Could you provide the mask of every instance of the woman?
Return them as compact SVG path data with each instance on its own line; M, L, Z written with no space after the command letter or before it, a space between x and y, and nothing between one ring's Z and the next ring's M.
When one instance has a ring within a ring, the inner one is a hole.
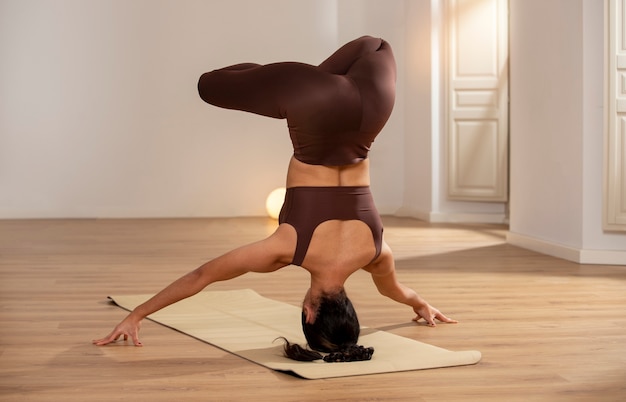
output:
M118 339L131 337L135 345L141 346L138 334L142 319L152 313L202 290L211 283L227 280L249 272L271 272L292 264L302 267L310 273L311 281L303 303L302 324L309 347L317 351L335 353L326 360L337 361L369 359L374 350L358 347L359 322L343 287L348 277L361 268L369 272L380 294L413 308L416 321L422 318L431 326L435 326L435 319L448 323L457 322L442 314L414 292L397 281L392 253L382 236L383 228L371 196L368 153L371 144L390 116L395 98L396 67L391 47L384 40L366 36L346 44L318 66L292 62L264 65L240 64L203 74L198 83L200 97L209 104L225 108L241 110L275 118L286 118L294 151L287 172L287 191L277 230L264 240L241 247L208 262L177 280L133 311L105 338L93 341L97 345L105 345ZM317 353L286 342L285 353L292 358L305 361L322 357Z

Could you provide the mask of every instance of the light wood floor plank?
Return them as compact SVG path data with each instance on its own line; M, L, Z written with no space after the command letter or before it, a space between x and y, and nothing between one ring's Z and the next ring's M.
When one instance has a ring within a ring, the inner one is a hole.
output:
M172 280L209 259L235 247L264 237L273 231L276 222L262 218L130 220L0 220L0 401L58 401L198 401L258 400L289 401L350 400L447 401L626 401L626 266L582 266L507 245L505 226L430 224L410 219L385 217L385 237L395 252L399 278L460 323L431 328L411 322L412 311L379 296L366 273L357 273L347 282L347 290L357 309L362 324L453 350L480 349L484 358L478 365L461 367L313 381L304 380L270 370L149 321L143 322L142 333L143 349L120 344L97 348L89 342L108 333L126 313L105 300L108 294L156 292ZM305 271L294 267L271 274L251 274L226 283L215 284L212 289L252 288L264 296L299 306L309 281Z

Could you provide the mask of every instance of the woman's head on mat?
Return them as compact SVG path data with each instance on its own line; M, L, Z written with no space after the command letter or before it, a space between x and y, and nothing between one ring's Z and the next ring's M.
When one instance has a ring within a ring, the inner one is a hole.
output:
M302 325L304 334L310 349L305 349L296 344L292 344L285 340L285 355L293 360L308 361L323 359L328 362L336 362L366 360L371 359L374 349L357 345L360 332L360 326L356 312L344 289L340 288L331 292L323 292L317 296L312 296L310 289L305 297L302 315ZM327 356L323 356L318 352L329 353Z

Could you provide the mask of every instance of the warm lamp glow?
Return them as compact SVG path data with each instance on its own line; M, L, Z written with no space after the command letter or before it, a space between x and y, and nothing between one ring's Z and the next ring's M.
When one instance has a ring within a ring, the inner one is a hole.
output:
M274 219L278 219L284 200L286 189L282 187L274 190L269 194L266 200L266 209L269 216Z

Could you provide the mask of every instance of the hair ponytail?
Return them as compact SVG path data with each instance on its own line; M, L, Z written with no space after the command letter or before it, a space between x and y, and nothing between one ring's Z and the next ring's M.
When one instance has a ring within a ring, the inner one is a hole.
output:
M366 347L359 345L352 345L345 349L337 352L333 352L323 357L323 360L327 362L349 362L371 360L374 351L373 347Z
M289 358L293 360L302 361L312 361L316 360L323 359L322 354L316 351L310 349L304 348L297 344L290 343L285 337L280 337L276 339L281 339L285 342L284 347L284 355Z
M359 345L351 345L339 351L332 352L324 356L320 352L305 348L297 344L293 344L283 337L279 337L285 342L284 347L284 352L285 356L293 360L302 361L308 361L323 360L328 363L343 362L349 362L371 360L374 351L373 347L366 347Z

